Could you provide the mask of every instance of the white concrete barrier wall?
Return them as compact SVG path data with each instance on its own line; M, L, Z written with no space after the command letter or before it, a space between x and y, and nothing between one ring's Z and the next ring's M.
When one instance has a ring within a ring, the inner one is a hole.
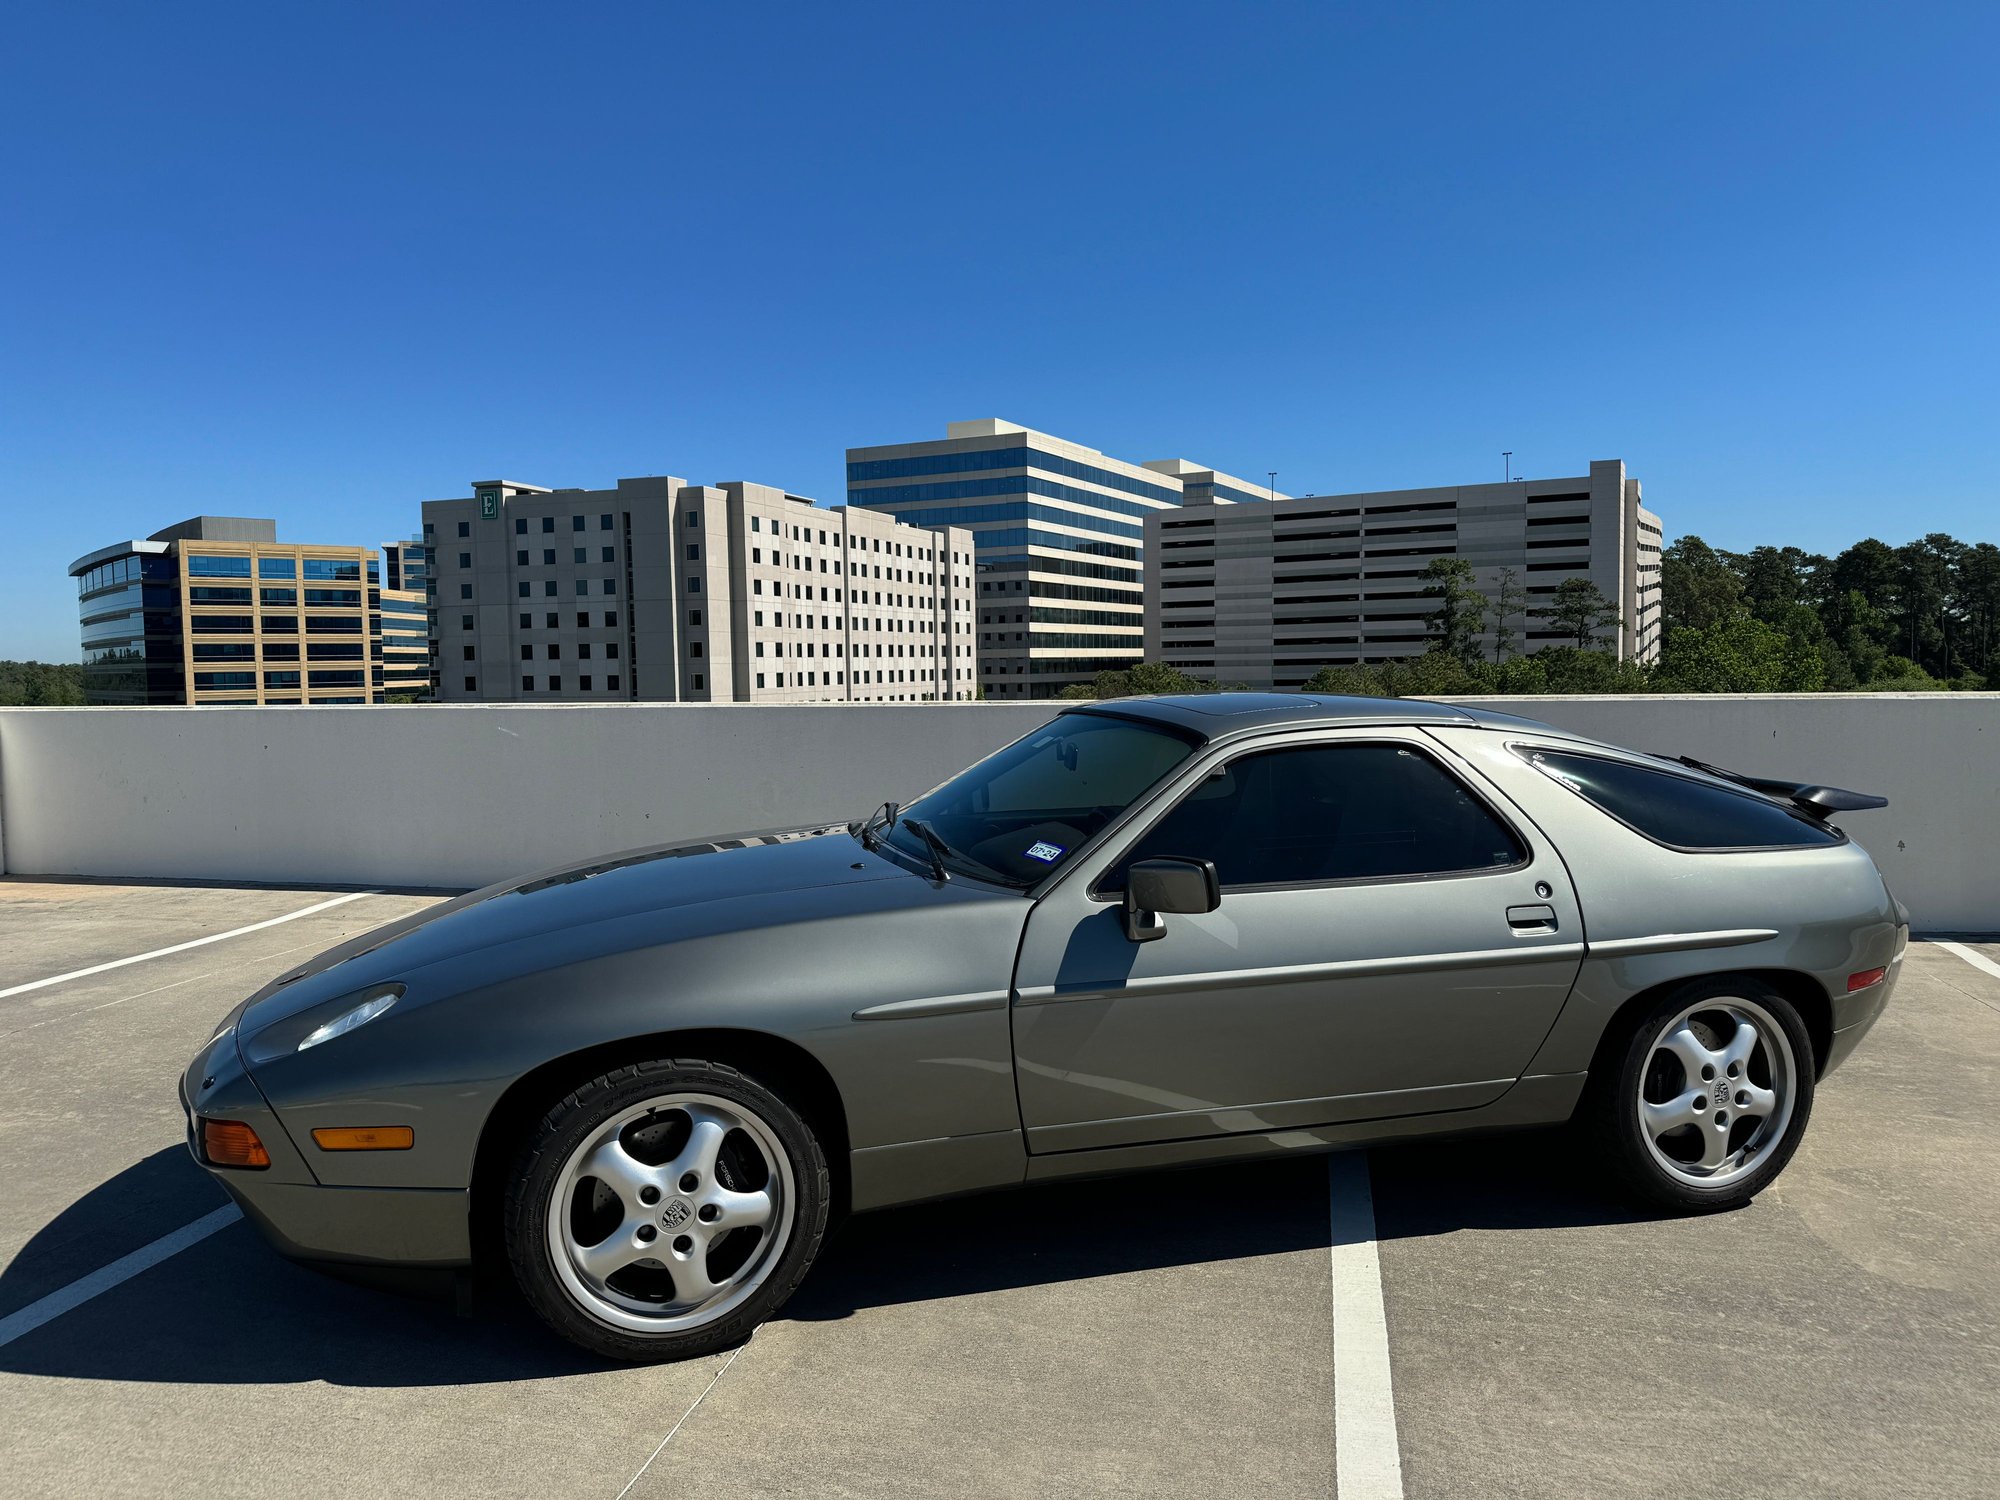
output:
M636 845L864 815L885 798L908 799L1059 711L1047 704L767 707L489 705L302 709L0 709L0 868L13 875L181 878L321 884L463 887ZM1891 807L1840 820L1871 852L1924 930L2000 931L2000 694L1468 699L1638 749L1688 754L1745 772L1818 781L1888 795Z

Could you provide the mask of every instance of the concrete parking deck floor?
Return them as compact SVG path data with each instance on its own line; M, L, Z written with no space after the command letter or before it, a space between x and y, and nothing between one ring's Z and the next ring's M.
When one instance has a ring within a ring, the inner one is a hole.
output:
M790 1309L735 1352L678 1366L605 1369L560 1344L511 1304L457 1319L447 1307L352 1288L282 1263L239 1221L0 1347L0 1486L9 1495L518 1495L1330 1495L1337 1445L1327 1162L1319 1158L1046 1188L861 1218L844 1227ZM1781 1182L1744 1212L1692 1220L1651 1219L1595 1189L1556 1133L1369 1153L1404 1494L1421 1497L1753 1493L1763 1496L1990 1495L2000 1468L2000 1119L2000 978L1947 947L1916 945L1895 1003L1866 1047L1822 1089L1804 1148ZM426 897L229 889L0 882L0 1321L218 1208L222 1195L185 1159L173 1082L185 1059L236 999L300 957L424 904ZM17 986L301 913L249 932L17 993ZM1964 941L1965 951L2000 966L2000 945Z

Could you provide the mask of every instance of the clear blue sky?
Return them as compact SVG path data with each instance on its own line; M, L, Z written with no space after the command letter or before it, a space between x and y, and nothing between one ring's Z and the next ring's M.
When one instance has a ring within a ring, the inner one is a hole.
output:
M940 436L949 419L1003 415L1136 459L1178 455L1317 492L1497 479L1504 448L1529 476L1579 472L1591 458L1624 457L1672 534L1836 549L1863 535L2000 537L2000 108L1992 79L2000 32L1994 6L950 5L61 4L14 6L0 58L0 536L0 656L77 656L71 557L202 511L277 516L282 537L375 544L412 530L420 503L489 476L594 487L632 473L755 479L838 502L845 446Z

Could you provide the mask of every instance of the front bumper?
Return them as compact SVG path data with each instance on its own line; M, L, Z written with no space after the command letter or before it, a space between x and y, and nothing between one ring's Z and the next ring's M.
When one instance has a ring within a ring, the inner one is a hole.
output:
M462 1189L386 1188L322 1185L242 1062L233 1025L200 1050L182 1077L178 1091L186 1123L189 1153L230 1195L278 1252L295 1259L326 1263L437 1268L470 1265L469 1193ZM204 1159L196 1125L196 1116L244 1122L256 1131L272 1160L268 1169L217 1167Z

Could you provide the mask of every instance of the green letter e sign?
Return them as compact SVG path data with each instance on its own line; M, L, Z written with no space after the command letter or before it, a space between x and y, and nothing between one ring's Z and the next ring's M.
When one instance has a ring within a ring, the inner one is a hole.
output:
M485 491L480 494L481 512L481 517L486 520L497 519L499 508L499 496L497 491Z

